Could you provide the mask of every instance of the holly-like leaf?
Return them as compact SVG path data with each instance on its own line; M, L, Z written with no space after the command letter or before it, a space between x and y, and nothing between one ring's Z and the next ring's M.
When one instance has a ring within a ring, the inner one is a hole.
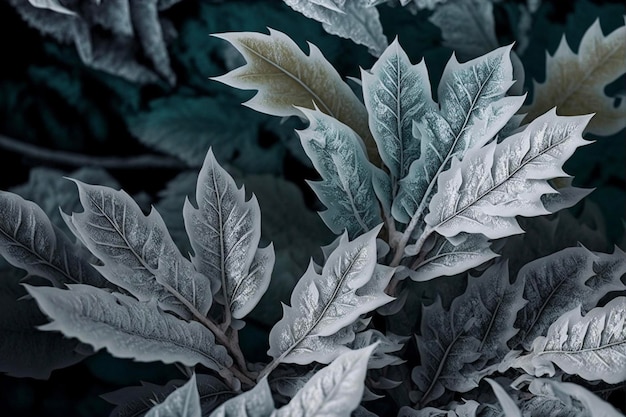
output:
M626 26L622 26L604 37L598 19L583 35L577 54L571 50L564 36L554 55L547 57L545 83L534 83L533 102L521 111L526 114L525 121L530 122L548 110L556 106L559 115L576 115L590 113L595 113L587 128L588 133L605 136L613 135L626 127L626 101L622 100L618 106L614 106L615 99L607 96L604 92L605 87L626 73Z

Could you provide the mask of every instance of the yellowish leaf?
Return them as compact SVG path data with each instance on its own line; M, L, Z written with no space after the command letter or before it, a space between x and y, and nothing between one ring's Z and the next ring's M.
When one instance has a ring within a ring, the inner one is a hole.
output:
M623 99L619 106L614 106L614 99L604 94L604 88L626 72L626 26L619 27L607 36L603 34L597 19L583 36L577 55L570 49L564 35L558 48L553 56L547 56L546 69L546 79L544 83L534 83L534 102L521 110L528 113L523 122L527 123L556 106L558 114L568 116L595 113L586 131L597 135L606 136L613 135L626 127L626 103Z
M253 32L234 32L212 35L230 42L246 59L246 64L226 74L212 79L239 89L256 89L259 93L243 104L262 113L278 116L299 116L304 118L304 114L296 106L313 109L317 106L319 110L335 118L355 131L364 142L370 161L379 165L380 158L369 129L367 112L365 107L315 45L309 43L310 52L308 56L284 33L269 28L270 35Z

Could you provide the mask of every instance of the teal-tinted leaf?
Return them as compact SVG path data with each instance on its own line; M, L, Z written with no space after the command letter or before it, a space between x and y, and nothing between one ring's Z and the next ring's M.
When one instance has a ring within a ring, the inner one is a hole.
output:
M427 251L425 255L420 255L420 261L407 270L409 276L412 280L420 282L430 280L442 276L452 276L461 273L478 266L498 255L491 250L489 241L483 234L462 234L462 241L453 243L444 237L439 235L435 236L435 242L431 249ZM405 252L409 252L413 246L408 245Z
M160 215L153 209L149 216L145 216L130 196L123 191L116 191L107 187L90 185L75 181L78 187L81 203L86 211L68 217L69 223L89 250L105 264L97 268L108 280L125 289L141 300L157 299L161 307L185 314L186 308L183 304L188 303L203 315L207 313L212 302L209 279L195 271L190 261L183 257L174 244Z
M361 401L364 389L364 381L367 370L367 365L375 345L357 350L347 352L338 357L329 365L315 374L287 405L276 411L273 417L349 417L351 412L355 410Z
M327 209L319 215L334 233L339 234L346 228L351 238L367 232L382 222L380 210L372 184L373 167L367 160L362 141L349 127L317 110L313 111L302 108L300 109L310 121L309 127L298 132L305 151L322 177L322 181L309 183Z
M407 223L416 216L421 219L435 191L439 174L448 168L453 156L462 159L465 152L471 148L479 148L492 139L501 130L523 103L523 97L504 97L507 91L513 83L511 61L509 57L510 47L503 47L466 63L459 64L454 56L449 61L442 76L438 89L438 98L441 111L428 111L421 120L417 121L413 133L421 143L420 157L412 163L408 174L400 183L400 190L393 204L392 211L394 218L403 223Z
M515 359L513 366L522 368L527 372L536 376L548 375L554 377L556 365L568 374L576 374L588 380L602 380L609 383L618 383L626 380L626 297L616 297L603 307L598 307L589 311L585 316L581 316L580 307L567 312L560 317L549 327L546 336L541 336L534 340L531 354Z
M492 0L457 0L437 6L429 20L441 29L444 45L454 51L463 60L475 58L499 47L496 37Z
M482 148L469 150L461 163L455 158L450 169L438 176L438 190L430 203L430 211L424 221L440 234L451 237L461 232L481 233L490 238L499 238L523 232L514 217L520 215L527 217L548 214L541 200L542 195L557 192L547 183L549 179L566 175L562 170L562 164L572 155L576 148L590 143L582 139L582 131L591 116L559 117L554 110L536 119L524 131L509 137L499 144L494 141Z
M408 175L410 164L420 156L420 141L412 135L412 124L423 116L426 111L434 108L426 65L423 60L418 64L412 66L408 57L396 39L385 51L369 72L362 70L363 93L369 116L369 126L377 145L382 159L396 181Z
M42 311L53 320L40 328L43 330L60 331L67 337L75 337L97 349L106 348L114 357L131 358L142 362L161 361L165 363L179 363L189 366L201 364L211 369L218 370L232 366L232 360L228 355L224 347L215 344L214 336L208 329L196 322L186 322L166 313L161 312L154 301L140 302L128 296L109 292L82 284L72 284L69 291L54 288L26 286L30 294L34 297Z
M183 209L186 229L195 254L192 260L197 270L210 279L213 292L221 289L220 297L216 298L226 306L234 318L241 319L252 310L268 287L275 257L272 245L264 249L258 249L261 232L261 216L256 197L246 202L244 188L238 189L233 179L216 161L210 149L198 178L196 193L198 208L194 208L188 199Z
M212 413L209 417L269 417L275 409L267 378L262 378L253 389L237 396L229 400L223 404Z
M86 259L80 256L80 252L59 229L52 225L50 221L41 208L34 203L10 192L0 191L0 253L8 262L17 267L25 270L31 275L39 276L48 280L54 285L59 286L69 283L83 283L96 286L106 286L107 282L89 263Z
M393 300L383 292L391 277L393 269L376 265L376 237L379 227L352 241L344 234L338 246L329 257L321 272L317 273L312 263L307 271L294 288L291 298L291 307L283 306L283 318L271 329L269 355L279 362L288 363L307 364L313 361L328 363L345 349L344 345L353 339L339 331L357 320L359 316ZM338 338L335 352L329 351L319 352L314 348L325 336Z
M146 417L201 417L202 413L199 395L196 383L195 373L186 384L176 389L166 397L164 401L151 408L146 415Z
M510 345L513 349L521 345L528 350L536 338L544 334L551 324L560 316L581 303L585 311L594 307L601 298L611 291L620 291L626 289L620 278L626 271L626 255L617 246L613 254L595 253L583 247L576 248L568 248L530 263L521 269L517 279L524 288L524 298L529 302L519 313L514 327L521 329Z
M378 12L375 7L365 7L360 1L302 0L284 0L287 5L309 18L319 21L327 32L341 37L350 39L356 43L367 46L372 54L379 56L387 45L387 40L384 35Z

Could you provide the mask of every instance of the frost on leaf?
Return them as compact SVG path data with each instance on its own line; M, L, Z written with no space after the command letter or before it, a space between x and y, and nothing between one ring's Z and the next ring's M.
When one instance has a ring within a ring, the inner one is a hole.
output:
M546 180L567 175L561 167L577 148L589 143L580 136L590 116L565 117L558 116L552 111L536 119L521 132L510 136L500 143L492 142L482 148L469 149L462 162L453 158L451 168L438 176L438 190L430 203L430 211L424 221L434 230L447 237L452 237L462 232L471 233L481 233L492 239L504 237L523 232L514 216L524 216L528 217L549 214L541 199L542 195L557 193Z
M521 110L527 114L524 121L529 122L555 106L559 115L573 115L595 113L588 126L587 131L593 134L605 136L613 135L626 127L626 101L622 100L618 107L614 105L615 98L606 96L604 91L605 87L626 73L626 26L622 26L604 37L598 20L596 20L583 36L577 54L571 51L564 36L554 55L546 57L546 78L544 83L534 83L533 102Z
M364 381L370 356L375 348L375 344L364 348L347 352L338 357L329 365L315 374L294 397L287 405L279 409L273 416L278 417L340 417L347 416L357 408L362 399L364 390Z
M536 376L548 375L555 376L555 364L566 373L579 375L588 380L601 380L614 384L626 381L626 297L616 297L603 307L596 307L582 317L579 307L564 314L549 327L546 336L539 336L533 343L531 353L516 359L513 366L522 368L527 372Z
M196 375L194 374L186 384L178 388L166 397L164 401L151 408L144 417L202 417L202 411L200 405L200 399L196 382Z
M275 409L274 403L267 379L268 378L262 378L253 389L237 396L227 401L211 413L209 417L269 417Z
M69 241L65 234L52 224L41 208L36 204L10 192L0 191L0 254L12 265L27 271L29 275L35 275L46 279L56 286L62 286L69 283L82 283L100 287L106 286L107 282L80 254L75 245Z
M195 255L192 260L197 270L210 279L213 292L221 291L216 299L227 307L234 318L241 319L254 308L268 287L275 258L272 245L262 249L258 248L261 232L261 216L256 196L246 202L244 188L238 189L233 179L216 161L210 149L199 175L196 190L197 209L187 199L183 209L185 225Z
M231 43L246 58L246 65L213 79L238 89L256 89L259 93L243 104L257 111L277 116L303 116L302 111L293 106L312 109L316 106L324 113L333 117L353 129L366 144L368 157L374 162L378 154L367 124L367 112L365 107L315 45L309 43L310 55L305 55L289 37L281 32L270 29L270 35L251 32L237 32L214 35Z
M370 230L382 222L379 205L375 193L373 179L379 170L368 162L360 140L349 127L319 111L302 110L310 122L307 128L298 132L305 151L322 177L322 182L308 182L327 209L319 214L333 233L340 234L345 228L351 238Z
M453 157L460 159L469 148L479 148L494 138L521 106L524 97L505 97L506 92L513 84L511 61L509 57L510 47L503 47L473 60L460 64L453 55L447 64L438 87L438 95L440 110L427 111L421 119L416 121L413 128L413 134L420 143L420 157L411 164L408 175L400 181L399 193L393 202L392 213L395 219L403 223L408 223L415 217L419 220L423 219L430 200L437 189L437 177L448 168Z
M313 262L296 285L291 296L291 307L283 305L283 317L272 329L269 336L270 344L269 355L279 362L286 363L308 364L314 361L327 364L348 348L344 346L354 339L353 323L363 314L367 313L393 300L383 292L391 277L393 269L376 264L376 236L380 228L378 227L350 242L344 233L337 248L332 252L320 273L316 272Z
M194 270L192 263L181 254L173 242L161 217L154 208L147 217L128 194L105 187L86 184L76 181L81 203L85 210L80 213L73 213L67 220L68 225L93 254L105 264L97 267L98 271L110 281L126 290L143 302L156 298L162 308L175 311L183 315L187 315L186 309L191 306L203 315L207 313L212 303L209 279Z
M112 355L122 358L131 358L142 362L161 361L165 363L180 363L189 367L201 364L214 370L231 367L232 361L224 347L215 344L214 336L208 329L196 322L187 322L161 311L155 301L141 302L121 294L111 293L94 287L80 284L71 284L67 290L45 287L25 286L30 294L34 297L42 311L53 321L39 328L43 330L60 331L67 337L75 337L97 349L106 348Z
M355 43L367 46L373 55L379 56L387 45L387 40L383 33L383 29L379 19L379 13L375 7L365 7L362 1L348 0L328 0L324 1L316 0L284 0L288 6L307 17L322 23L324 30L331 34L350 39Z

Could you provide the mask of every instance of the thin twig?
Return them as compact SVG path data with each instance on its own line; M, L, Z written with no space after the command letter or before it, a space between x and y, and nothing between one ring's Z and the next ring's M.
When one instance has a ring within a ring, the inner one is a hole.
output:
M38 146L22 142L17 140L0 134L0 147L12 152L18 153L32 158L65 165L76 166L96 166L109 169L143 169L150 168L183 169L190 167L182 161L176 158L151 154L136 156L125 157L105 156L94 156L71 152L43 148Z

